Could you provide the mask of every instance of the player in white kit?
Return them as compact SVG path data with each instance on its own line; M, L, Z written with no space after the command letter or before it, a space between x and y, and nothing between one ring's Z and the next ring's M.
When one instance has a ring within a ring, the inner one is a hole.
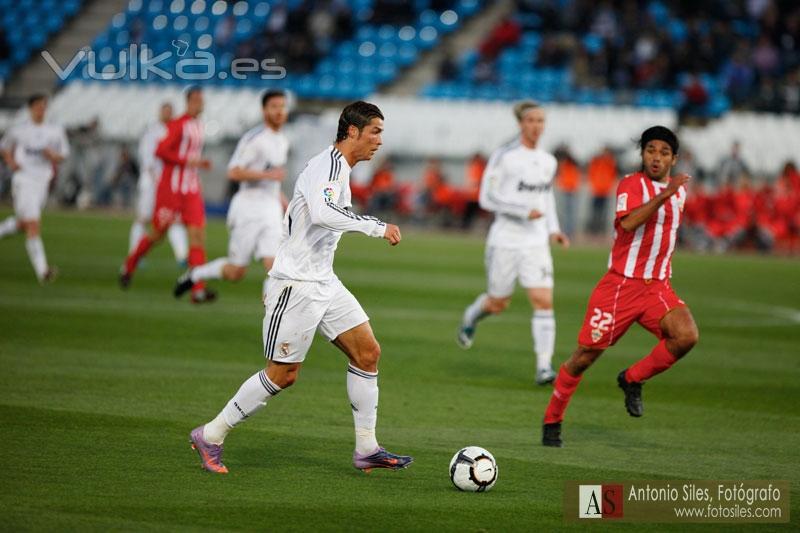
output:
M169 103L163 103L159 110L159 120L151 124L147 127L140 140L138 151L140 174L137 186L136 218L130 230L129 243L129 253L134 250L152 219L157 186L162 173L163 163L155 154L156 148L167 132L166 124L173 118L173 106ZM166 233L178 265L185 268L188 252L188 240L186 228L181 222L174 222Z
M221 279L237 281L243 278L252 259L260 260L267 273L271 268L280 242L283 213L281 183L284 178L289 146L288 140L281 130L287 119L286 95L281 91L266 91L262 97L263 124L248 131L239 141L228 165L228 178L241 183L240 188L231 200L227 220L229 231L229 245L228 256L219 258L194 268L178 278L174 291L175 296L179 297L201 280ZM266 278L262 290L262 295L266 290Z
M14 214L0 222L0 238L23 231L26 236L26 249L37 278L41 284L55 280L57 269L49 265L40 233L41 212L47 201L51 181L54 177L57 166L67 157L69 150L67 138L63 127L45 122L45 116L48 102L46 96L39 94L30 97L28 101L29 118L11 127L0 141L0 147L5 162L12 172L12 191Z
M560 231L553 189L553 182L557 167L556 158L536 146L546 124L544 111L536 102L524 101L513 107L519 125L521 137L495 151L490 158L482 180L479 201L481 208L496 214L488 235L485 254L488 288L465 311L457 336L458 344L465 349L471 347L478 321L492 314L499 314L509 305L517 278L525 290L533 310L531 326L537 362L536 382L541 385L551 383L555 378L551 363L555 342L555 321L553 309L553 266L549 243L550 239L568 248L570 240Z
M333 272L334 253L343 232L357 231L372 237L386 239L394 246L402 240L399 228L372 217L355 215L351 210L350 171L357 162L371 159L382 143L383 115L375 105L359 101L345 107L339 119L336 141L310 160L297 179L293 196L283 220L282 238L268 282L263 329L263 344L267 366L247 379L215 419L194 429L190 436L192 446L199 452L203 468L211 472L228 473L221 459L223 441L230 430L266 405L269 399L293 384L317 331L345 353L349 360L347 371L347 390L354 418L356 440L353 463L356 468L368 471L373 468L401 469L409 465L413 458L393 454L378 445L375 434L378 401L377 368L380 350L364 310Z

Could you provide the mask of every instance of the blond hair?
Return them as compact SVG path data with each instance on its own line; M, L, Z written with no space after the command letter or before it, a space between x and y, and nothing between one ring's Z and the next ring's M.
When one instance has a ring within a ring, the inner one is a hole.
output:
M521 121L523 117L528 111L532 109L536 109L541 107L539 103L535 101L531 100L526 100L518 102L514 105L513 110L515 116L518 121Z

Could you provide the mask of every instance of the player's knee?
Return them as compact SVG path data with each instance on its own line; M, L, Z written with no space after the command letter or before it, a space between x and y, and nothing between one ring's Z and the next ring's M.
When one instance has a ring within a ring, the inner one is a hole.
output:
M510 302L510 298L492 298L490 297L487 301L486 305L487 311L493 314L497 314L502 312L509 306Z
M245 277L246 273L246 267L238 266L232 266L232 267L229 273L229 279L232 281L239 281Z
M684 328L678 333L676 341L683 353L684 354L691 350L699 341L699 332L696 325L692 324L691 326Z
M373 340L366 344L359 352L359 364L362 369L370 371L377 366L381 353L381 348L377 340Z

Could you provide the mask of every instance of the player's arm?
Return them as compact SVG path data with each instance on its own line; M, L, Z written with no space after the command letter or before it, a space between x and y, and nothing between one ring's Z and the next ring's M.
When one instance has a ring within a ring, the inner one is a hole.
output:
M265 169L258 169L258 167L263 165L263 157L259 157L260 155L258 145L246 135L239 141L229 162L227 176L230 180L239 182L269 180L281 182L285 177L286 173L285 168L280 167Z
M645 224L668 199L679 190L679 188L691 178L683 173L672 178L667 187L661 192L645 203L635 208L620 218L620 227L626 231L634 231L643 224Z
M285 167L279 167L262 170L256 170L240 166L228 167L228 178L233 181L251 181L270 180L279 182L283 181L286 175Z
M542 215L539 211L531 210L526 206L512 202L504 198L500 192L502 181L504 178L502 167L502 156L497 154L493 154L485 170L481 183L479 195L479 204L482 209L493 212L497 214L502 214L521 219L532 219L541 217Z
M20 168L19 165L14 158L14 152L16 143L14 137L14 130L12 127L0 140L0 152L6 165L7 165L12 172L16 172Z
M552 186L551 189L545 193L545 218L548 234L552 240L560 244L564 247L569 247L570 241L566 234L562 233L559 222L554 192Z
M65 160L69 153L69 146L66 134L62 128L60 128L58 138L53 147L47 147L43 150L43 154L53 165L57 165Z
M312 223L334 231L349 232L359 232L372 237L385 238L393 245L398 243L400 239L399 227L386 223L374 217L363 215L358 215L346 208L339 206L337 202L341 192L342 184L338 181L325 181L321 179L313 183L307 198L310 216ZM327 180L327 170L324 174Z
M158 144L156 148L155 155L166 163L174 165L183 166L187 165L188 159L180 157L179 152L180 143L182 138L182 131L183 127L182 123L172 122L167 125L167 132L163 139Z

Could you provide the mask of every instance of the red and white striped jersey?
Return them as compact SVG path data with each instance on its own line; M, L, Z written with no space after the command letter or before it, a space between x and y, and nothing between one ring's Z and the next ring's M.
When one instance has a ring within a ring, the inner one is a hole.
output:
M687 191L683 186L660 206L658 210L643 224L633 231L627 231L621 227L620 220L636 208L646 203L666 188L667 184L653 181L643 173L638 172L621 179L617 190L614 241L609 260L609 269L628 278L665 280L671 277L671 258L675 248L678 228L681 221Z
M174 194L196 194L200 192L200 180L196 167L186 167L187 159L200 159L204 141L203 126L200 120L186 114L169 122L166 134L159 143L155 155L164 161L161 180L169 180L170 188Z

